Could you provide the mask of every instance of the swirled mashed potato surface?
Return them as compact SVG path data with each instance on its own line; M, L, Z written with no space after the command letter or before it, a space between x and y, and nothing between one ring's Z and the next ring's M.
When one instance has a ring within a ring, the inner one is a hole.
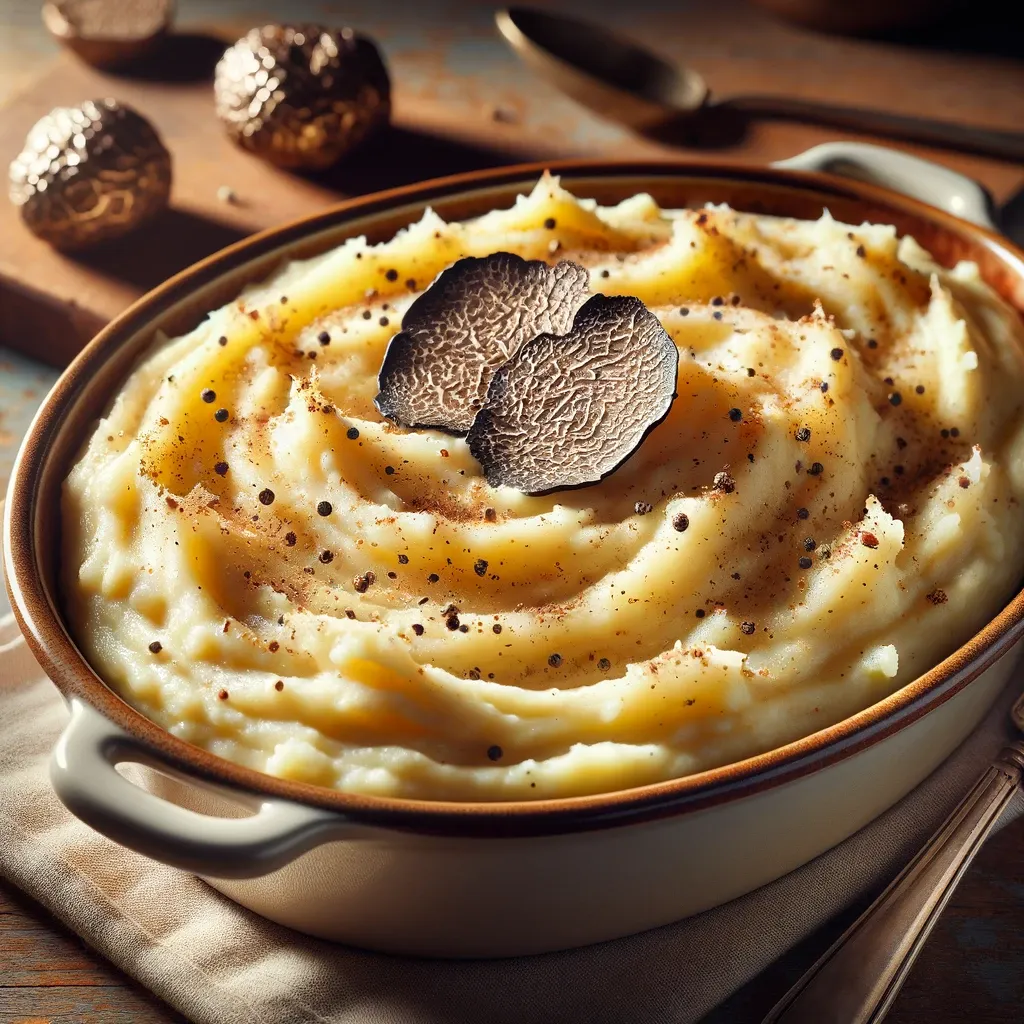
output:
M577 199L547 177L511 208L450 225L431 213L381 246L356 238L317 258L292 262L178 339L159 339L123 386L71 472L62 497L66 607L78 642L94 667L125 699L176 736L266 773L348 791L442 800L535 799L622 789L729 763L813 732L877 701L934 665L985 623L1011 595L1024 565L1018 503L1024 490L1024 333L1017 315L982 282L973 264L941 269L920 246L886 226L793 221L717 208L664 212L645 194L608 209ZM458 257L502 251L587 265L593 291L639 296L679 346L678 396L668 416L620 469L597 485L538 497L488 485L462 438L386 423L373 406L383 354L413 297Z

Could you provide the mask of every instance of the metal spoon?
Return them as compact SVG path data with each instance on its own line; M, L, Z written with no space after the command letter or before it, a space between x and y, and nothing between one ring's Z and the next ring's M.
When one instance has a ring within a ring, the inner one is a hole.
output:
M821 1024L825 1021L840 1021L844 1024L876 1024L884 1018L931 930L960 880L1020 785L1024 768L1024 737L1019 736L1003 749L997 759L917 856L865 912L802 977L765 1018L763 1024ZM1024 734L1024 695L1012 708L1011 719L1018 732Z
M594 23L524 7L515 7L495 13L497 27L522 60L567 94L605 118L647 132L685 131L699 121L706 125L715 120L784 119L936 145L1012 161L1024 161L1024 135L872 110L780 96L739 96L711 102L706 81L695 71L666 61L637 44Z

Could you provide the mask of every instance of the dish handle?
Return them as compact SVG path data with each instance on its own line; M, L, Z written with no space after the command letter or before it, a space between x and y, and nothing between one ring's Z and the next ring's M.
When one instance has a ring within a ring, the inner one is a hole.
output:
M355 838L361 830L338 813L232 790L229 797L242 805L255 807L255 813L244 818L214 817L183 808L136 786L117 771L116 765L128 762L140 763L196 784L198 780L174 773L142 745L87 704L73 697L70 702L71 717L53 752L50 764L51 783L63 804L83 822L114 841L162 863L200 875L216 878L253 878L275 871L328 838ZM225 795L225 787L214 787L218 794Z
M994 203L988 191L976 181L939 164L891 148L863 143L841 141L821 144L791 158L774 162L771 166L786 169L825 172L879 185L915 198L960 218L992 230L998 230L994 220Z

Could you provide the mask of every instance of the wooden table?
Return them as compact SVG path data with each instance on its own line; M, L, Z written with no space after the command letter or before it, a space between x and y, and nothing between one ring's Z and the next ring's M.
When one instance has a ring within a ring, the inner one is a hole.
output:
M1005 28L986 27L977 17L985 2L971 4L972 18L902 43L876 43L825 37L784 25L736 0L695 0L668 5L655 0L568 0L553 6L597 16L677 59L689 61L706 74L716 94L773 90L1019 130L1024 123L1024 43ZM628 135L577 107L523 72L493 33L489 6L468 0L383 4L376 0L348 0L343 17L376 36L385 49L397 86L397 107L418 159L354 167L328 190L357 192L433 174L522 159L580 154L667 157L680 153L669 145ZM889 1017L892 1024L1020 1024L1024 1008L1024 819L991 840L954 897ZM109 1024L163 1024L181 1019L88 949L28 898L0 882L0 1024L93 1021ZM6 0L0 7L0 103L48 76L55 49L42 30L35 0ZM773 1001L840 931L859 908L852 908L772 966L707 1018L706 1024L757 1022ZM0 489L5 485L14 451L55 370L0 349ZM293 19L329 17L330 4L305 1L243 5L232 0L179 0L179 25L232 35L281 9ZM721 155L754 162L780 158L835 136L812 127L766 124L721 149ZM946 163L985 182L1000 201L1021 192L1024 168L971 157L943 154ZM98 283L107 309L129 301L141 283L121 278L114 284ZM231 230L244 230L244 216L271 218L270 209L242 214ZM98 282L87 261L71 272ZM0 234L0 262L12 236ZM29 349L34 338L6 339ZM311 186L296 179L296 196Z

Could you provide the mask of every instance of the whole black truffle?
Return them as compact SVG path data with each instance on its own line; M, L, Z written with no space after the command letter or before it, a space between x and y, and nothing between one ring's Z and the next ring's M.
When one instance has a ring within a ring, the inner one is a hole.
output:
M285 26L275 24L253 29L226 51L216 67L215 84L216 109L232 138L244 148L283 168L316 170L329 167L389 119L390 111L390 82L384 63L373 41L346 28L336 30L316 25Z
M19 208L25 225L35 234L59 249L73 250L126 235L166 207L171 189L171 157L156 132L144 116L112 99L98 99L73 107L57 107L37 122L29 132L23 152L9 165L10 199Z

